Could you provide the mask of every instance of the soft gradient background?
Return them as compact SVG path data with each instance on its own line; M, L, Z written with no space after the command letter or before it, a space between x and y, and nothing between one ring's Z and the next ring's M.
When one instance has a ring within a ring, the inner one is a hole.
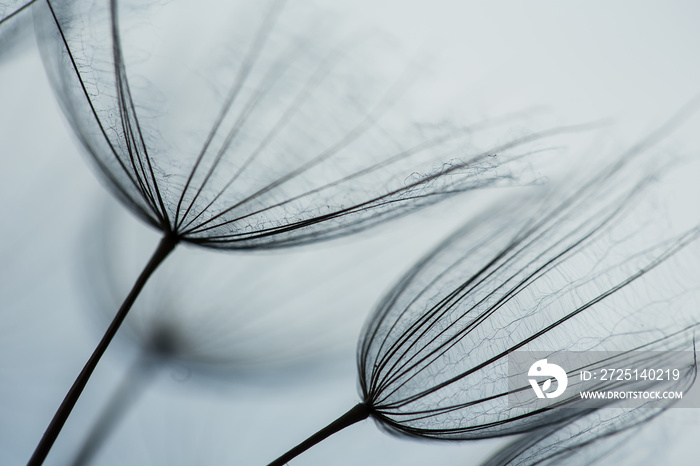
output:
M352 22L386 30L407 48L428 52L433 58L428 67L432 84L424 89L427 117L470 120L536 107L545 108L550 121L564 124L611 118L612 124L589 138L572 137L568 144L570 156L561 165L568 166L582 154L599 159L616 147L625 147L642 137L700 92L700 64L698 60L700 6L697 2L507 1L482 2L378 0L371 2L333 2L332 9ZM70 384L99 339L106 322L88 305L81 271L87 232L109 197L88 166L51 93L36 47L31 43L0 60L0 322L0 464L24 464ZM310 367L304 380L269 377L214 380L198 378L178 366L164 368L101 452L95 464L264 464L351 407L357 400L354 345L366 314L403 271L456 225L498 193L482 193L467 200L453 199L448 204L354 237L273 256L282 263L297 255L311 254L316 260L358 270L367 283L338 294L336 285L309 301L308 308L342 314L338 351L332 361ZM295 460L294 465L476 464L503 443L499 440L469 443L426 442L395 438L380 432L372 422L363 422L337 435ZM697 464L700 410L672 410L646 430L641 442L625 451L638 453L644 444L646 455L620 453L617 464L656 463ZM65 465L136 352L121 344L107 352L46 463ZM665 142L658 155L685 154L696 157L684 174L690 181L698 178L700 122L697 116ZM680 217L698 218L698 192L679 188L671 208ZM247 258L261 282L275 289L263 266ZM304 269L289 278L304 286ZM269 254L259 259L267 265L272 260ZM237 283L230 283L233 302Z

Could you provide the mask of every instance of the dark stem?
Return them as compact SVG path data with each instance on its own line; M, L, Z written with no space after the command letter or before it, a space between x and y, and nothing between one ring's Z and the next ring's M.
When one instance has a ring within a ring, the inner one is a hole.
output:
M174 248L179 240L175 237L167 234L162 240L126 298L100 342L78 376L59 407L29 461L27 466L37 466L42 465L94 370L129 311L149 277Z
M85 466L89 464L114 429L119 423L153 379L158 362L147 346L140 353L138 357L132 364L124 376L119 386L116 390L96 421L71 464L73 466Z
M278 458L267 466L282 466L310 448L332 435L349 426L365 419L370 416L370 408L364 403L360 403L336 420Z

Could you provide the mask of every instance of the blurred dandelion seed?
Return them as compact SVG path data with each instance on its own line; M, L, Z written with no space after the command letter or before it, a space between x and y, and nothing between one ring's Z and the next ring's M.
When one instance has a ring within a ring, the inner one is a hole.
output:
M37 0L14 0L12 1L6 1L0 2L0 26L7 27L7 24L16 19Z
M33 42L30 35L31 27L31 18L29 15L29 8L36 0L14 0L0 2L0 61Z
M11 1L5 2L0 3L0 26L6 25L6 24L15 19L24 11L28 9L36 0L15 0Z
M336 252L326 249L238 256L216 254L197 248L187 248L164 264L134 305L132 314L126 320L120 335L128 338L128 346L151 347L152 353L161 348L162 357L195 372L224 376L229 373L236 377L254 377L258 374L281 371L294 372L302 365L332 357L331 353L349 349L354 343L355 335L345 328L358 326L361 322L356 310L364 300L350 295L339 302L338 294L349 288L358 288L363 285L367 270L375 270L389 260L384 249L371 243ZM87 309L102 322L111 318L111 311L131 285L130 278L140 265L139 259L152 243L152 238L124 213L112 206L103 209L86 235L81 284L86 282L89 298ZM171 344L150 346L148 342L164 340ZM353 267L359 260L364 267Z
M357 296L347 296L339 302L338 295L365 285L366 273L387 260L383 249L364 244L359 257L356 251L335 256L327 250L232 257L191 248L186 249L166 263L139 298L119 334L126 345L139 348L139 353L88 434L71 464L75 466L89 464L153 380L162 369L174 367L208 380L214 378L258 385L278 384L281 377L289 384L308 377L336 362L336 357L353 346L355 335L348 328L358 328L360 315L355 311L367 305ZM91 314L97 313L101 324L131 285L129 280L152 239L125 213L111 205L97 215L85 236L81 281L91 298L87 307ZM304 277L291 278L302 269ZM359 260L363 268L351 267Z

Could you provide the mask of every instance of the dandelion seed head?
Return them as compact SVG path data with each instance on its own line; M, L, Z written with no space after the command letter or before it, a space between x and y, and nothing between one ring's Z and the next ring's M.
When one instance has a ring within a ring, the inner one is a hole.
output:
M567 411L554 408L536 412L527 406L511 405L507 396L515 390L509 385L508 354L514 351L536 351L551 355L564 351L623 351L650 342L673 346L679 339L668 337L696 326L698 269L692 258L700 236L698 224L680 233L652 220L653 204L660 199L665 187L648 174L654 166L640 144L604 169L572 183L571 179L495 206L460 229L423 260L413 267L385 298L367 322L357 350L362 396L383 428L404 435L442 439L475 439L520 433L565 421L577 413L575 397L566 400Z
M348 234L464 191L527 181L531 172L515 167L544 134L495 139L505 120L469 125L421 121L419 100L411 91L421 69L380 33L344 33L318 9L275 1L262 8L258 2L232 8L231 17L223 13L213 21L205 7L166 4L135 9L128 1L111 9L92 2L64 2L52 0L35 15L47 71L69 121L106 183L119 198L148 223L182 240L209 247L235 249L290 246ZM241 23L233 29L231 20Z

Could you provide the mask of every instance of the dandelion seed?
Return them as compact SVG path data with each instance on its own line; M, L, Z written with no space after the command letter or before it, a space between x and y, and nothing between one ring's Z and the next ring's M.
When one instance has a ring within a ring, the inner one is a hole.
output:
M509 403L508 396L530 387L509 387L508 355L515 351L536 351L551 355L564 351L629 351L655 341L673 341L668 337L697 325L697 311L691 300L697 294L698 270L690 250L698 246L700 224L678 234L654 219L654 205L663 191L653 180L655 171L641 155L679 120L675 120L630 150L604 171L599 172L577 187L562 186L546 194L519 199L499 207L466 225L416 266L390 291L370 318L358 343L358 365L362 402L333 423L270 464L282 465L328 436L370 416L383 428L398 435L447 440L481 439L527 432L562 422L584 410L580 396L568 396L545 410Z
M603 410L596 410L579 416L566 423L532 432L508 445L486 461L482 466L495 466L516 465L520 466L564 464L571 465L590 465L601 461L637 432L641 426L664 412L662 408L642 408L627 410L607 407Z
M275 1L246 50L236 51L235 66L220 65L231 57L212 53L215 64L195 62L193 71L178 65L184 85L162 91L136 71L138 87L127 80L127 71L142 69L158 77L145 60L125 57L116 14L116 2L111 2L115 20L112 24L109 13L86 2L64 4L53 0L41 14L41 41L48 70L68 118L97 167L116 194L149 223L177 239L207 246L234 249L289 246L342 235L460 192L509 183L524 170L518 161L528 149L521 147L545 135L530 135L479 151L474 146L476 135L488 125L463 128L447 124L418 124L401 104L415 73L414 69L392 72L400 66L388 51L379 57L354 44L324 50L316 37L292 37L278 24L283 2ZM376 66L378 76L357 67L363 61ZM90 22L90 28L79 27L75 18ZM382 48L381 43L369 42L372 49ZM231 77L221 84L220 74ZM128 30L138 37L145 32ZM201 83L201 74L212 78Z

